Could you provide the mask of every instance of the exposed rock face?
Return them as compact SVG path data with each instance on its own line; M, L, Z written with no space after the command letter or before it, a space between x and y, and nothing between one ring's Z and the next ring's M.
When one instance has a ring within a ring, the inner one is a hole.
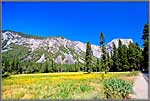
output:
M43 53L42 56L40 58L36 63L41 63L47 61L45 59L45 55Z
M65 58L63 62L65 64L74 64L75 62L72 55L70 54L65 54Z
M128 48L128 44L129 46L130 42L133 43L133 40L131 39L122 39L116 38L118 39L113 39L112 41L108 43L106 48L109 53L113 50L113 42L115 45L117 49L119 45L119 39L122 43L122 44L126 45Z
M11 49L11 47L9 47L13 44L28 47L28 48L31 52L32 55L36 50L40 50L40 49L44 50L56 58L54 59L56 63L65 64L73 64L77 61L83 63L84 63L84 58L86 50L86 44L79 41L73 41L63 38L59 37L43 38L39 38L25 37L16 32L6 31L0 34L2 34L2 52L5 52ZM92 50L94 58L100 58L102 54L100 47L95 45L91 45ZM113 40L107 44L106 48L108 52L112 50L113 42L115 43L116 47L118 47L118 41L119 39L115 39ZM45 56L46 54L43 53L36 62L37 63L45 62L46 61ZM120 39L122 42L124 44L128 46L129 43L134 41L131 40L133 39ZM27 59L32 59L32 58L28 56ZM56 56L56 57L55 56L56 54L60 54Z
M58 55L55 61L57 63L62 64L63 63L62 60L62 56L60 55L59 57Z
M119 39L114 39L110 42L107 44L107 48L109 49L113 47L113 42L116 46L117 49L119 45L119 40L121 40L122 44L126 45L127 47L131 41L132 44L133 42L133 40L131 39L121 39L117 38Z

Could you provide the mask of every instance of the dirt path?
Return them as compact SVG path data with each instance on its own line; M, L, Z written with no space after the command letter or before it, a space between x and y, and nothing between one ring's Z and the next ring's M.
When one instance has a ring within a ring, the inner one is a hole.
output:
M135 94L132 95L132 99L148 99L148 83L143 76L143 75L141 72L138 77L136 79L134 85L134 89L133 87Z

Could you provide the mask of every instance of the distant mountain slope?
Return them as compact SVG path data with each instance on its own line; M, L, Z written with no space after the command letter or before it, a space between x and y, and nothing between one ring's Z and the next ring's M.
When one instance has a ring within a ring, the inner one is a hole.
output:
M29 60L37 63L44 62L49 59L53 60L57 63L62 64L73 64L76 62L84 63L85 60L84 60L86 48L86 44L79 41L72 41L62 37L48 37L48 38L30 35L27 35L23 33L7 30L6 30L2 32L2 51L4 55L6 52L10 54L13 52L20 50L21 48L23 53L23 51L27 54L21 55L18 52L18 55L20 55L20 59L23 61L29 61ZM95 45L91 45L93 53L93 59L100 58L102 53L100 47ZM112 48L113 41L118 48L118 41L119 39L115 39L113 40L107 44L106 48L108 52L113 49ZM120 39L121 40L123 44L127 45L130 43L128 42L133 42L132 39Z

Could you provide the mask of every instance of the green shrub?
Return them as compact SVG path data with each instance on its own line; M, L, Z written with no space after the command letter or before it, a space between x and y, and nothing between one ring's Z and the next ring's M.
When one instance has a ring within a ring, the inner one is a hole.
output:
M85 85L81 85L80 88L81 92L91 91L89 90L93 89L89 86Z
M111 78L112 79L108 79L104 81L104 95L106 99L127 99L130 93L131 94L133 92L133 88L132 84L129 83L125 81L124 80Z
M7 72L3 73L5 74L2 74L3 79L4 78L9 76L11 75Z

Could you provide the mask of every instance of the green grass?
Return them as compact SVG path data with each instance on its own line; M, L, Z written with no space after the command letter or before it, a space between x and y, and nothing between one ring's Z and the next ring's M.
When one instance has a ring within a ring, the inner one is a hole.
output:
M88 74L81 72L76 72L78 73L73 72L71 73L47 73L29 74L11 75L10 77L4 78L3 77L2 84L2 90L3 96L2 94L2 99L98 99L103 98L103 84L104 80L105 79L112 78L122 78L128 81L134 81L135 77L135 73L136 75L139 73L126 72L120 73L109 73L105 75L104 74L105 73L92 73ZM104 77L104 79L102 77L102 74Z

